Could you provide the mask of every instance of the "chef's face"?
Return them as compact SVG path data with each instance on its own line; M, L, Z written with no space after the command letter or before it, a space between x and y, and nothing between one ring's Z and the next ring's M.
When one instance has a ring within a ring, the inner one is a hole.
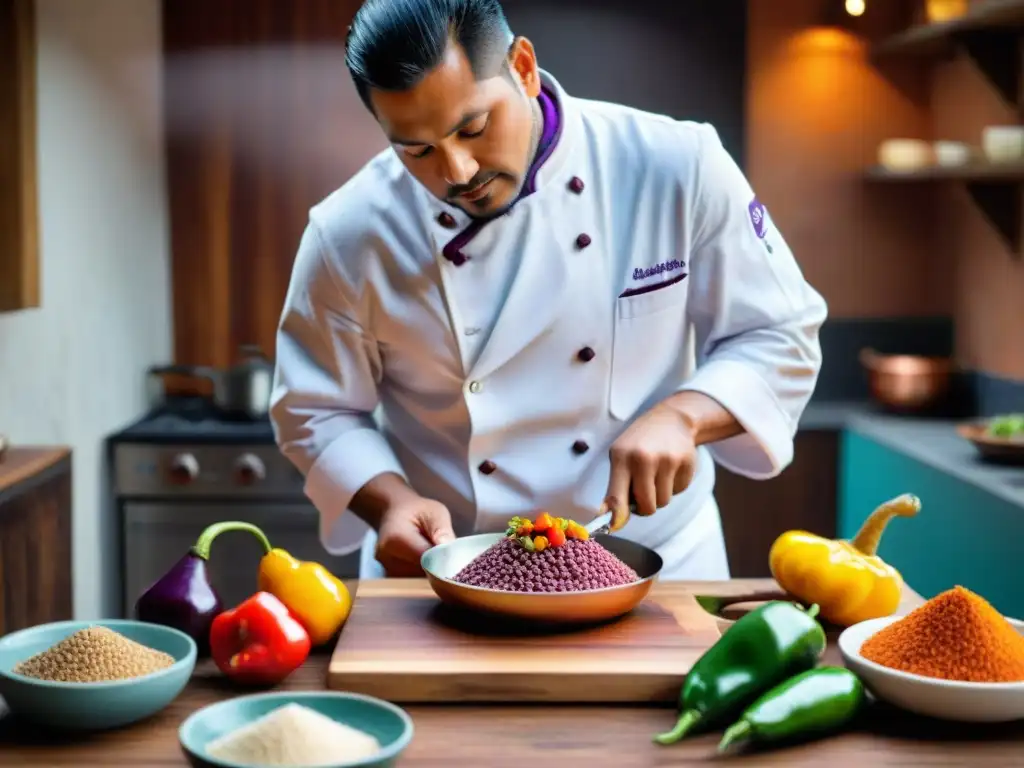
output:
M532 45L524 38L517 38L503 66L490 78L477 80L462 49L452 44L441 63L415 87L403 92L372 91L371 97L375 115L408 170L436 197L454 204L473 217L490 217L512 205L524 183L530 165L535 126L536 98L540 90L540 78Z

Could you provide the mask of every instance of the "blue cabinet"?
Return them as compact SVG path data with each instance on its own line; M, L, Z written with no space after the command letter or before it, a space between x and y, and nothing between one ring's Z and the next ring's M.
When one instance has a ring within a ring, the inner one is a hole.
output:
M959 584L980 594L1005 615L1024 619L1024 510L988 493L851 430L844 430L840 447L838 534L843 538L852 538L871 511L885 500L909 491L919 496L923 508L915 519L893 519L883 537L879 555L900 570L907 584L927 598Z

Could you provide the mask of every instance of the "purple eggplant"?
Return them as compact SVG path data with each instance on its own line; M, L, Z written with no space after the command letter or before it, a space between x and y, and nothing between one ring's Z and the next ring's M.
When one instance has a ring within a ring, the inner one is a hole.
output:
M221 533L230 530L244 530L257 536L270 549L263 533L255 526L243 522L233 521L214 524L203 531L192 548L162 577L145 590L135 604L135 615L138 620L172 627L183 631L195 640L200 656L209 656L209 639L210 627L215 617L223 611L222 600L208 578L207 564L213 540Z

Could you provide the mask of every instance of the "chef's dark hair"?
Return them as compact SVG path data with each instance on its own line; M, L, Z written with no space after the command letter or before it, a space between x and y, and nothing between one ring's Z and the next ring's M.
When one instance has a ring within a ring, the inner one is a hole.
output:
M477 78L493 76L505 62L513 37L499 0L366 0L357 13L349 29L347 39L346 63L360 96L367 108L373 111L370 96L370 90L401 91L411 89L428 73L440 64L450 43L454 42L463 49Z

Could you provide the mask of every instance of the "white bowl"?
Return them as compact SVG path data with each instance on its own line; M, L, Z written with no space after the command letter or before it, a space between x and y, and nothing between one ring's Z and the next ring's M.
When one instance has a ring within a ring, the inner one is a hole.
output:
M945 141L937 141L934 145L934 151L937 164L941 166L950 167L954 167L967 164L972 158L972 152L971 147L966 144L961 142Z
M934 151L932 146L929 142L918 139L887 139L880 144L878 150L878 161L880 165L892 171L912 171L930 166L934 161Z
M1024 159L1024 126L1008 125L1006 126L989 126L984 128L982 132L982 143L983 151L988 160L994 163L1019 161Z
M866 640L888 625L899 620L902 616L892 616L860 622L844 630L837 641L845 666L855 673L876 697L900 708L918 714L946 720L964 722L1006 722L1024 719L1024 683L977 683L952 681L896 671L863 658L860 654L860 648ZM1024 635L1024 622L1008 618L1009 623L1020 633Z

